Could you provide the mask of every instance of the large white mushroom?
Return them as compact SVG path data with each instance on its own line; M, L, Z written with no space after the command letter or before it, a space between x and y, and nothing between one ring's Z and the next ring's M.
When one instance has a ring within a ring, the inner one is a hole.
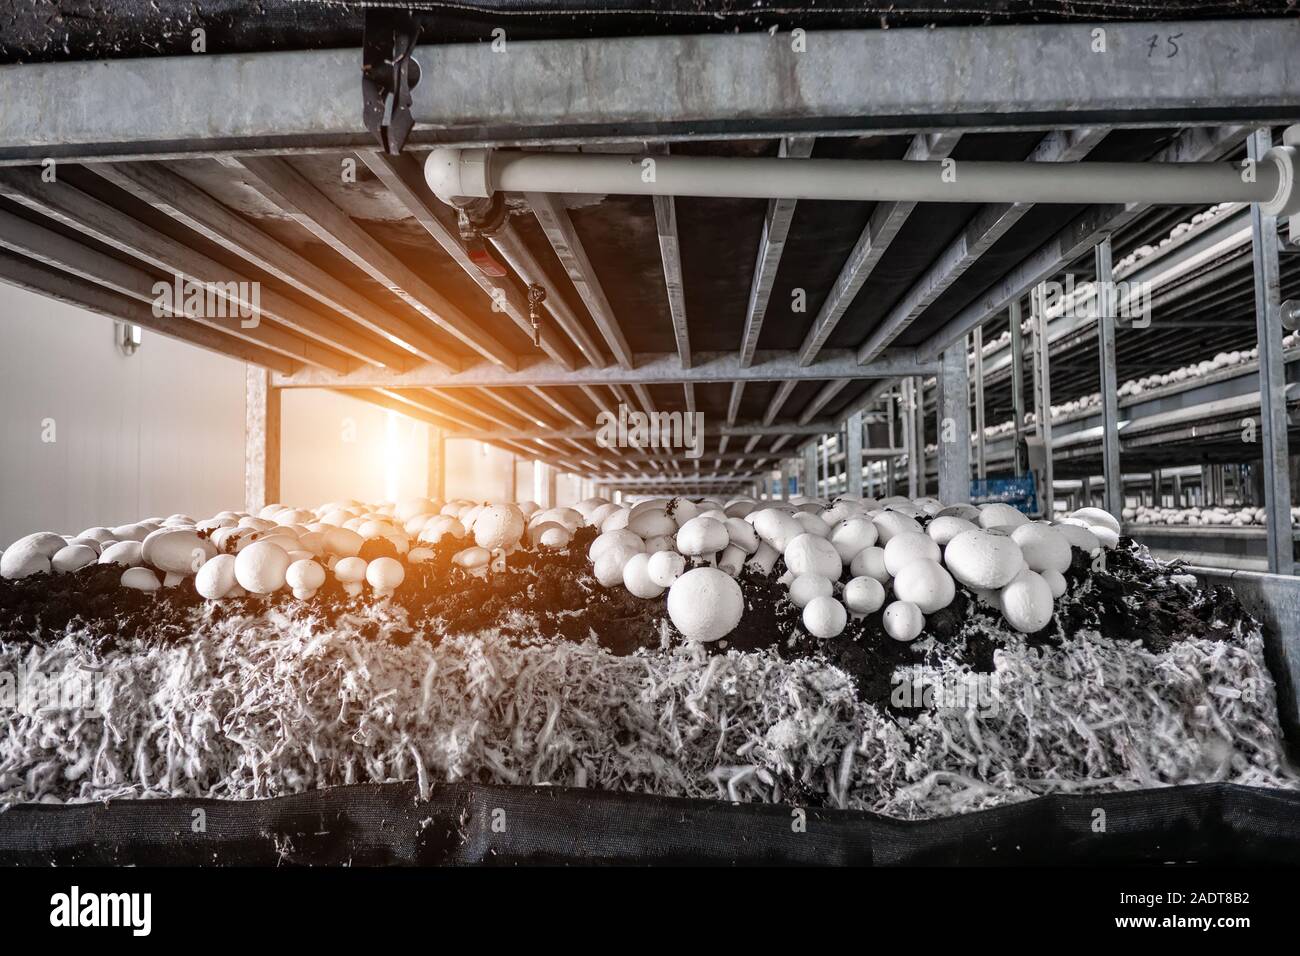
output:
M311 598L326 581L326 570L314 560L304 559L292 562L286 572L286 583L292 590L295 597L304 600Z
M927 560L938 563L942 555L940 547L925 532L902 532L891 537L884 547L884 561L887 572L895 577L908 565L917 561Z
M811 572L804 572L794 576L788 587L788 596L792 603L801 608L805 607L813 600L818 597L833 595L833 584L831 580L821 575Z
M604 532L594 539L588 549L588 559L595 563L604 552L615 547L624 546L630 547L636 550L644 550L644 543L640 537L625 529L620 529L614 531Z
M219 554L203 563L195 576L195 589L203 597L210 600L219 600L228 596L238 587L236 572L236 556L229 554Z
M176 529L160 529L147 536L141 546L142 561L165 573L163 587L174 587L191 575L196 573L206 561L217 553L215 545L192 530ZM298 539L293 538L295 546Z
M476 544L491 551L503 550L508 552L518 544L525 530L525 521L521 512L512 505L490 505L480 511L474 522L473 531Z
M284 586L287 569L291 562L287 551L274 542L259 541L240 551L236 558L236 578L240 586L252 594L268 595Z
M982 528L1013 527L1028 523L1029 517L1011 505L999 502L982 505L980 509L979 523Z
M904 601L894 601L884 609L882 621L886 633L895 640L902 642L910 642L920 635L924 627L924 616L915 604Z
M1062 573L1069 569L1072 560L1070 542L1057 528L1047 525L1035 523L1028 523L1016 527L1011 534L1012 539L1020 548L1026 565L1031 571L1040 572L1049 570Z
M647 575L652 582L661 588L666 588L672 585L685 571L685 557L674 551L662 550L650 555L647 564Z
M804 533L793 538L788 544L784 552L784 557L788 570L794 575L809 573L816 574L833 581L839 580L844 568L839 553L829 539L810 533Z
M734 630L740 621L743 607L743 596L739 584L725 573L713 567L699 567L691 570L680 576L669 588L667 603L668 614L673 624L689 641L707 642L719 640Z
M883 585L876 579L866 576L860 576L852 579L845 585L843 594L844 604L853 616L859 617L874 613L883 606L886 595Z
M956 515L945 515L941 514L933 518L926 527L925 532L940 548L944 547L955 537L962 532L974 529L978 526L969 519Z
M883 548L874 546L863 549L850 563L850 573L855 577L865 576L870 577L883 584L888 583L891 576L885 565L885 553Z
M1024 566L1024 560L1019 547L1011 537L982 530L970 530L959 534L949 542L943 552L944 565L957 581L968 587L976 589L997 589L1006 586Z
M651 577L649 566L652 555L640 552L631 556L623 568L623 582L628 591L636 597L644 599L651 599L659 597L664 592L665 586L658 583Z
M132 540L123 540L104 548L98 559L99 564L115 564L126 567L133 567L142 564L142 546L140 541Z
M392 557L378 557L368 563L366 570L366 579L377 598L389 597L403 581L405 576L403 564ZM522 534L522 519L518 525Z
M947 607L955 597L955 585L951 576L936 560L920 559L909 562L903 566L893 581L894 594L898 600L915 604L923 614L930 614Z
M677 532L676 539L677 550L683 555L707 561L710 565L714 563L718 553L727 547L730 541L726 526L723 521L701 515L686 521Z
M820 596L813 599L803 608L802 621L805 628L811 635L820 639L827 639L835 637L842 633L847 623L847 613L843 605L832 596Z
M97 552L91 547L86 545L70 544L55 553L49 562L52 570L61 573L73 572L96 562L98 557Z
M791 540L804 532L803 526L790 514L776 508L766 508L748 515L754 528L760 539L782 554Z
M19 539L9 546L0 557L0 577L7 579L18 579L32 574L50 572L52 557L67 545L66 540L60 535L50 532L37 532Z
M853 516L840 521L832 528L829 540L838 552L843 563L848 564L864 549L875 545L878 538L878 531L873 521L863 516Z
M878 543L885 546L894 536L904 533L922 533L923 529L919 522L907 515L896 511L886 511L872 517L878 532Z
M635 555L645 553L638 539L636 544L617 544L602 551L593 564L593 574L601 585L607 588L624 583L623 575L626 565Z
M1041 575L1026 568L1022 570L1001 590L1001 607L1004 617L1011 626L1022 633L1034 633L1046 627L1053 613L1053 597L1050 585Z

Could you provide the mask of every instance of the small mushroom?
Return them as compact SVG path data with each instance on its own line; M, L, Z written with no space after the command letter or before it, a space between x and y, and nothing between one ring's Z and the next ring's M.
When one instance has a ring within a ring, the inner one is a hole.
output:
M942 556L941 548L925 532L902 532L890 538L884 547L884 558L885 568L891 576L897 577L903 568L916 561L928 560L934 562L939 562Z
M790 582L788 590L788 595L792 603L801 608L805 607L813 600L818 597L833 595L833 582L825 576L810 572L806 572L794 576Z
M353 597L358 596L362 590L362 585L366 576L366 563L363 559L354 556L339 559L333 569L334 576L340 583L347 594Z
M602 533L594 539L588 550L588 559L594 563L605 550L624 545L640 550L644 550L644 543L640 537L625 529L619 529Z
M123 572L120 583L123 587L146 591L154 591L159 589L161 585L155 573L147 567L130 567Z
M310 599L325 582L327 574L324 568L313 559L299 559L290 564L285 575L286 584L291 588L295 597L302 600Z
M910 642L920 635L924 627L924 617L919 608L913 603L895 600L884 609L882 621L884 629L892 639L902 642Z
M285 577L290 561L287 551L278 544L270 541L257 541L240 551L236 557L236 578L240 586L252 594L269 595L285 585Z
M1051 570L1062 574L1069 569L1072 561L1070 542L1057 528L1042 524L1028 523L1016 527L1012 532L1012 540L1020 547L1025 564L1031 571L1040 572Z
M932 519L925 528L926 533L940 548L944 547L955 537L962 532L976 529L977 525L968 519L955 515L941 515Z
M1026 523L1030 520L1024 513L1012 506L1001 502L995 502L980 506L979 526L986 529L1010 526L1015 527Z
M369 562L366 569L366 580L371 586L376 597L381 598L390 596L403 581L405 576L404 566L394 558L382 557ZM522 533L522 521L520 521L520 533Z
M98 559L99 564L116 564L126 567L133 567L142 564L142 547L141 542L133 540L123 540L107 547L102 551Z
M923 614L930 614L949 606L955 595L955 585L951 576L936 560L919 559L907 563L894 578L893 591L898 600L915 604Z
M882 584L888 583L891 577L885 565L884 548L873 546L864 549L850 562L850 572L854 577L865 576L873 578Z
M832 596L820 596L811 600L804 608L802 618L803 625L809 634L820 639L827 639L835 637L842 633L847 623L847 613L843 605Z
M643 552L632 554L623 569L623 581L626 588L633 596L644 599L651 599L659 597L664 591L665 586L658 584L651 576L649 570L649 563L652 556Z
M163 581L164 587L173 587L179 584L188 576L196 573L206 561L217 553L216 547L209 540L190 530L164 528L148 535L140 548L143 561L166 574ZM293 537L293 545L297 545L297 539Z
M848 564L864 549L875 545L878 538L877 528L871 520L860 516L853 516L840 521L832 528L829 540L839 554L843 563Z
M844 568L839 553L829 539L810 533L805 533L797 536L789 542L784 552L784 557L787 567L792 574L797 575L808 573L816 574L833 581L839 580Z
M1057 571L1049 569L1040 572L1041 577L1048 585L1054 599L1059 599L1064 596L1067 590L1067 582L1063 574Z
M738 583L724 572L712 567L701 567L690 570L674 581L668 591L667 608L672 623L687 640L702 642L716 641L730 633L739 623L743 608L743 594Z
M728 546L729 538L725 524L715 519L701 515L687 521L677 532L676 541L677 549L681 554L706 561L710 565L714 564L717 554Z
M791 540L804 532L803 526L790 514L776 508L766 508L746 516L751 522L758 536L778 552L783 553Z
M601 585L607 588L623 583L624 568L634 555L645 553L637 540L638 544L623 543L604 549L596 559L593 566L593 574Z
M844 603L848 611L855 617L860 617L874 613L882 607L886 597L883 585L873 577L859 576L852 579L845 585L843 595Z
M91 546L70 544L56 552L49 562L52 570L61 573L73 572L96 562L98 557L97 553Z
M233 591L238 588L236 573L236 556L229 554L218 554L205 562L199 569L195 576L195 589L203 597L210 600L219 600L232 595Z
M1001 607L1004 617L1011 626L1022 633L1035 633L1047 626L1053 614L1053 597L1050 585L1037 572L1024 568L1001 590Z
M491 551L500 550L509 551L518 544L525 531L525 519L518 509L510 505L490 505L481 510L473 523L473 533L476 544Z
M878 543L882 546L886 545L893 537L899 534L912 532L921 533L924 529L915 519L905 514L895 511L885 511L872 518L878 532Z
M685 569L685 559L679 553L669 550L662 550L650 555L647 564L647 574L651 581L662 588L670 587L682 574Z

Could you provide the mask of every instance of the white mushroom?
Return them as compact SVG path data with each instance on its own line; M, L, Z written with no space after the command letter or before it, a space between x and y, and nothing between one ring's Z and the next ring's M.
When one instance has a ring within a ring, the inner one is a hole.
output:
M838 552L843 563L848 564L863 550L876 544L878 537L878 531L873 521L867 517L856 516L844 519L835 525L831 531L829 540Z
M268 595L284 586L286 574L290 561L287 551L276 543L269 541L258 541L240 551L236 558L236 578L240 586L250 593Z
M923 614L930 614L949 606L955 595L955 585L951 576L936 560L919 559L907 563L894 578L893 591L898 600L915 604Z
M842 574L843 566L839 553L829 539L810 533L806 533L797 536L789 542L784 552L784 556L787 567L792 574L797 575L808 573L816 574L833 581L838 580Z
M358 596L362 590L362 584L365 580L367 563L363 558L353 556L340 559L333 568L334 575L349 596Z
M144 567L131 567L123 572L120 583L124 587L145 591L154 591L159 589L161 585L157 577L153 571Z
M1095 556L1102 549L1102 543L1094 532L1089 528L1073 524L1060 523L1053 526L1067 541L1074 548L1079 548L1090 556Z
M667 600L667 609L673 625L689 640L703 642L715 641L724 637L736 627L740 620L743 608L743 596L739 584L725 573L713 567L700 567L689 571L679 577L670 587Z
M685 556L701 559L713 564L718 553L729 545L729 537L725 523L702 515L688 520L677 532L676 543L678 551Z
M1050 585L1037 573L1026 568L1022 570L1001 590L1001 607L1004 617L1011 626L1022 633L1036 633L1048 625L1053 612L1053 598Z
M937 562L941 559L942 553L940 548L925 532L902 532L891 537L884 547L884 561L887 572L895 577L908 565L917 561L927 560Z
M98 559L98 563L105 564L115 564L126 567L133 567L142 564L142 547L141 542L134 540L123 540L107 547L102 551Z
M971 530L958 534L944 549L944 564L957 581L970 588L997 589L1007 585L1025 565L1019 546L1008 536L990 533L986 530Z
M1017 526L1028 522L1029 518L1022 512L1010 505L998 502L981 505L979 521L980 526L984 529L1008 526Z
M975 529L977 525L965 518L954 515L939 515L932 519L926 527L925 532L940 548L944 547L955 537L962 532Z
M831 532L831 526L824 521L819 513L801 511L794 515L795 520L800 524L804 533L811 534L824 539L829 539Z
M873 546L864 549L850 562L850 572L854 577L865 576L870 577L883 584L888 583L891 577L885 565L884 548Z
M205 562L199 569L195 576L195 589L203 597L210 600L219 600L226 597L238 587L236 572L236 556L229 554L218 554Z
M45 573L51 571L51 558L68 544L61 535L50 532L38 532L19 539L9 546L0 557L0 577L7 579L18 579L37 573Z
M788 594L792 603L801 608L806 607L813 599L823 596L831 596L833 592L833 584L831 580L816 573L806 572L794 576L789 585Z
M50 568L55 572L64 573L73 572L96 562L98 556L95 550L89 546L72 544L57 551L49 561Z
M634 555L644 553L638 539L638 544L618 544L602 551L595 561L593 567L593 574L601 585L607 588L623 583L623 572L628 562Z
M842 633L847 623L847 613L843 605L832 596L819 596L810 601L804 608L802 618L804 627L811 635L820 639L826 639L835 637Z
M627 523L627 529L643 538L665 535L675 535L678 531L678 523L662 509L650 509L631 515Z
M844 604L853 616L859 617L874 613L883 606L886 596L883 584L874 578L866 576L859 576L852 579L845 585L843 594Z
M1026 565L1031 571L1040 572L1050 570L1061 573L1069 569L1072 559L1070 542L1056 527L1036 523L1029 523L1016 527L1013 531L1011 537L1020 548Z
M509 551L517 545L522 537L525 529L525 521L521 512L512 505L492 505L484 508L478 515L473 524L473 533L476 544L491 551L502 550Z
M780 555L772 546L765 541L760 541L759 547L746 563L751 569L764 575L772 575L776 562Z
M719 556L717 566L732 577L738 577L745 563L747 555L743 549L735 545L728 545Z
M924 617L917 605L904 601L894 601L885 608L882 619L884 630L892 639L902 642L910 642L920 635L924 626Z
M640 537L625 529L620 529L603 533L594 539L588 550L588 558L594 563L604 551L619 546L633 547L637 550L644 550L644 544Z
M752 518L752 524L759 537L778 552L783 553L790 540L804 532L803 526L792 516L784 511L774 508L766 508L745 517Z
M1049 586L1054 599L1058 599L1064 596L1067 590L1067 582L1063 574L1057 571L1048 569L1040 572L1040 575Z
M923 533L923 528L915 519L907 515L894 511L887 511L874 516L872 520L878 531L878 543L883 546L896 535L909 532L916 533Z
M141 555L144 562L165 573L163 587L173 587L179 584L187 577L196 573L206 561L217 553L215 545L192 530L172 529L160 529L147 536L141 546ZM295 536L292 543L298 544Z
M738 548L747 556L754 554L760 545L760 540L752 525L745 521L740 517L728 517L724 523L728 534L730 546Z
M309 559L297 560L290 564L286 572L286 583L292 590L295 597L302 600L310 599L325 582L326 578L326 570L314 560Z
M1092 507L1082 507L1070 513L1069 517L1084 521L1092 528L1101 527L1109 529L1117 536L1121 533L1121 527L1119 521L1112 515L1103 509Z
M652 582L662 588L670 587L682 574L685 569L685 559L677 551L663 550L650 555L647 564L647 575Z
M623 581L626 588L633 596L644 599L651 599L659 597L663 592L665 587L652 579L649 568L649 564L652 556L643 552L639 552L631 556L623 568Z
M375 597L380 598L390 596L403 581L405 576L405 569L401 562L391 557L378 557L368 563L366 570L366 580L371 585ZM519 529L522 534L522 520L519 521Z
M469 573L477 577L486 578L492 559L492 553L485 548L474 546L463 550L454 555L452 560L453 564L464 569Z

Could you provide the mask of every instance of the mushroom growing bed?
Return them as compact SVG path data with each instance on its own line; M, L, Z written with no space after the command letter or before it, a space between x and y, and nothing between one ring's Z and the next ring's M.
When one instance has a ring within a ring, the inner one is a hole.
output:
M416 781L423 793L441 781L577 786L681 796L864 809L910 819L964 812L1050 793L1082 793L1218 781L1292 789L1260 629L1227 589L1201 590L1191 576L1154 560L1105 513L1089 508L1049 526L1001 505L945 507L933 499L768 502L652 499L627 507L592 498L571 509L424 500L376 506L341 501L310 510L272 506L255 516L230 511L199 522L184 516L19 540L0 557L0 674L42 674L41 687L93 684L94 707L17 700L0 726L0 805L172 796L254 799L352 783Z

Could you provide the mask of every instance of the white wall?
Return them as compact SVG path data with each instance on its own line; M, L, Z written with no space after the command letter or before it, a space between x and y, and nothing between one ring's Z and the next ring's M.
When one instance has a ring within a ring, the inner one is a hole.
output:
M147 517L183 513L199 517L243 506L244 364L145 330L140 350L128 357L116 348L113 320L0 284L0 548L37 529L71 534L92 526L121 524ZM425 495L429 428L422 423L329 390L284 390L282 400L281 501L306 508L344 497L374 502ZM512 455L475 441L447 441L445 497L500 501L507 496ZM516 461L517 499L534 497L531 463ZM581 497L578 479L560 475L557 484L557 503L570 504Z
M244 364L144 331L141 349L128 358L116 348L112 320L0 283L0 546L37 529L73 533L93 525L111 525L173 513L208 514L243 501Z

